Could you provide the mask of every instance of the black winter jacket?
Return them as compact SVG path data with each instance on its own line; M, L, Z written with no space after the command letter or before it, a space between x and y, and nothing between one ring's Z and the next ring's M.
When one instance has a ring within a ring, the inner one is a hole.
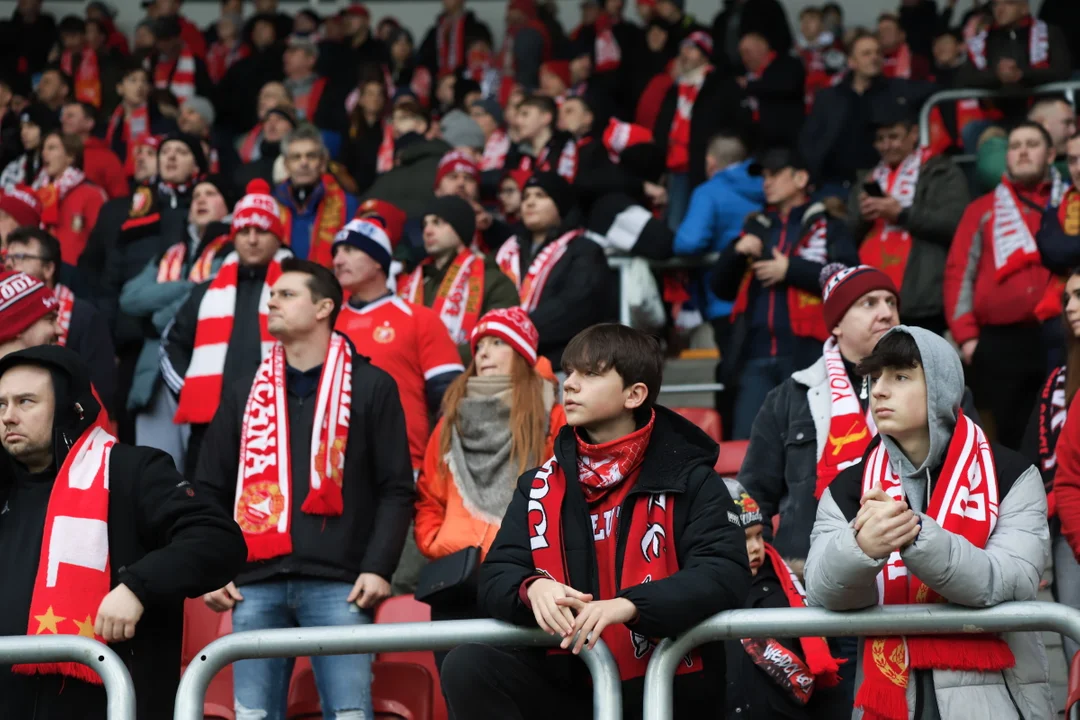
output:
M319 368L308 372L314 379L305 395L297 394L297 371L290 368L287 375L289 435L292 485L290 529L293 553L264 561L249 562L234 581L239 585L263 581L286 575L301 575L353 583L361 572L375 573L389 581L398 562L412 520L415 491L405 423L396 383L388 374L354 351L352 381L353 392L342 490L345 509L340 517L305 514L301 509L308 492L312 436ZM204 441L199 460L196 484L224 511L233 516L243 419L252 381L230 383L223 392L221 403Z
M771 48L780 56L788 55L793 45L793 39L790 24L783 6L778 0L727 0L722 11L716 16L712 28L712 35L714 44L713 61L719 66L741 71L741 63L732 63L737 54L737 42L748 33L758 33L767 39ZM736 20L737 24L734 28L728 28L732 20ZM737 12L738 18L734 17Z
M206 497L182 479L168 455L150 448L116 444L110 452L108 530L112 589L123 582L139 599L145 609L132 640L111 645L124 662L134 682L140 720L170 720L179 677L183 622L183 600L222 587L241 568L247 551L238 526ZM8 356L0 364L0 373L17 362L20 355L49 368L55 379L64 378L70 390L60 390L54 422L54 465L45 473L31 474L0 448L0 504L5 510L0 517L0 574L4 579L4 591L0 596L0 635L25 635L51 486L68 450L61 438L77 438L88 428L99 407L91 394L87 372L74 353L64 348L42 346ZM94 719L106 717L104 688L57 675L27 676L11 674L9 667L0 667L0 694L4 717L44 720ZM76 401L86 410L84 419L79 419L74 408Z
M795 145L805 118L805 68L800 58L779 54L768 66L757 80L748 80L745 90L745 96L758 107L759 120L756 126L758 146L763 148L780 147L791 147Z
M633 630L653 640L677 635L718 612L742 607L751 581L743 531L727 518L733 504L724 484L712 469L718 454L718 445L688 421L662 406L657 406L655 424L636 485L630 490L619 516L630 519L633 505L661 492L674 496L674 543L681 570L665 579L619 590L618 595L632 601L640 614ZM534 614L518 597L521 584L537 574L529 540L529 493L536 469L521 477L490 552L480 570L478 604L493 618L524 626L535 626ZM568 585L599 598L599 583L592 528L588 507L577 483L577 450L573 427L566 426L555 440L555 456L566 476L562 529ZM675 680L676 718L704 717L703 712L723 706L724 662L722 645L713 644L702 646L704 673L681 675ZM643 683L641 678L623 683L624 717L640 719ZM568 678L581 673L580 665L571 666L571 655L550 657L551 664L562 663ZM628 547L625 534L619 538L616 560L617 583L625 553L638 551Z
M73 304L67 346L78 354L87 367L91 381L105 405L107 410L111 412L116 408L114 402L117 389L115 355L111 333L103 315L88 301L76 298Z

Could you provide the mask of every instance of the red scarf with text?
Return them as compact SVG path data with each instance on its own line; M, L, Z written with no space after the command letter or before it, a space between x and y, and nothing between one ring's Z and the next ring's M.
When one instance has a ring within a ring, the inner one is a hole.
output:
M106 135L106 143L112 148L116 131L120 128L122 141L126 148L125 173L130 177L134 175L135 169L135 149L144 139L150 135L150 121L148 104L143 104L129 113L125 112L124 104L120 104L114 111L110 119Z
M864 680L856 693L855 706L864 709L864 720L906 720L909 716L906 695L911 670L940 669L997 672L1015 666L1015 659L1007 643L996 635L918 636L866 637L862 651ZM946 531L963 537L975 547L984 548L997 523L999 498L996 468L987 438L981 428L960 411L938 480L931 489L926 515ZM877 578L882 589L878 603L885 605L932 604L946 600L909 572L899 550L894 550ZM878 482L893 499L904 500L901 479L892 471L885 443L879 443L864 461L862 494L866 495Z
M54 179L50 177L44 167L33 182L32 186L42 204L41 223L47 228L54 228L59 221L59 205L70 192L84 181L85 177L84 173L73 165L63 171L60 176Z
M484 258L464 247L452 261L440 285L431 308L442 320L455 344L463 344L468 342L472 330L479 320L484 292ZM399 280L399 296L414 304L423 305L423 268L435 261L428 257L409 275Z
M506 159L511 143L508 135L502 128L496 128L494 132L487 138L480 164L481 172L501 170L505 164Z
M871 415L863 411L855 390L852 385L835 337L830 337L826 342L823 349L831 407L829 432L817 465L817 481L814 494L818 501L839 472L860 462L870 443L877 433Z
M182 48L179 56L173 61L159 60L154 69L154 86L159 89L167 89L171 91L181 106L186 100L195 95L196 63L195 58L189 46L185 43Z
M332 248L335 235L348 223L347 210L347 201L345 191L332 175L328 173L322 176L324 195L317 212L312 231L309 259L329 268L333 263Z
M595 64L594 73L600 73L618 70L621 64L621 49L613 32L613 19L605 13L601 13L595 23L595 29L596 37L594 45Z
M159 261L157 283L173 282L181 280L182 276L183 266L187 258L188 246L187 242L179 242L169 247ZM214 259L221 248L228 243L230 239L228 234L223 234L208 243L200 255L192 264L187 277L187 282L200 283L210 279Z
M496 256L496 261L501 270L513 280L519 291L522 308L531 313L538 305L544 288L553 269L566 252L569 243L582 234L581 230L575 229L568 232L546 245L534 258L523 279L519 277L520 249L519 242L516 236L511 238L500 247Z
M212 420L220 400L223 384L223 371L234 324L239 264L239 258L235 250L227 256L200 303L193 350L180 394L174 423L207 424ZM276 253L267 270L259 304L258 322L261 340L261 353L264 358L269 353L275 342L267 328L268 305L270 289L281 275L281 261L292 254L286 248ZM241 318L245 322L250 322L251 318Z
M1046 23L1028 16L1018 24L1018 27L1029 28L1029 65L1035 69L1045 69L1050 67L1049 27ZM986 54L986 47L989 30L983 31L967 39L967 46L969 58L978 70L986 70L988 65Z
M60 65L65 74L74 79L75 86L75 97L77 101L88 103L99 109L102 101L102 92L98 58L96 52L85 46L80 52L80 60L78 69L73 68L74 57L72 51L65 51L61 54Z
M624 588L664 579L679 571L673 526L675 497L663 493L634 498L631 515L621 529L627 532L627 549L617 587ZM562 517L563 499L567 490L567 475L554 456L536 472L531 486L529 509L530 545L537 573L564 584L570 583L562 536ZM638 472L650 439L655 417L655 413L646 426L625 437L600 445L586 444L577 434L579 485L587 501L598 498ZM614 656L623 681L644 676L654 645L653 641L620 624L608 626L601 635ZM678 674L702 670L701 658L695 650L680 664Z
M57 340L57 344L61 346L66 346L69 333L75 296L69 288L61 284L57 284L54 289L53 292L58 302L58 311L57 324L60 330Z
M875 222L871 234L859 249L860 259L863 263L879 269L886 273L898 288L902 286L904 274L910 253L912 240L910 233L905 228L890 224L882 218ZM897 200L903 210L910 208L913 204L922 166L932 157L931 149L926 148L917 150L910 155L894 170L883 162L879 163L870 176L888 195Z
M286 387L285 348L277 342L258 368L244 411L234 518L243 531L250 561L265 560L293 552L289 530L294 486L291 474L288 400ZM310 486L301 510L311 515L340 516L343 512L343 473L351 412L352 347L342 334L334 332L331 337L328 353L323 363L317 390L308 477Z
M680 79L677 83L677 98L676 109L669 133L667 157L667 169L672 172L683 173L688 171L690 161L689 148L691 137L691 125L693 109L701 89L708 75L713 69L713 65L708 65L689 82Z
M1048 516L1052 517L1056 515L1056 505L1054 501L1053 486L1054 471L1056 467L1056 447L1060 433L1066 421L1068 409L1067 405L1066 366L1060 366L1052 371L1040 394L1038 408L1038 446L1039 470L1043 474L1048 503Z
M1021 202L1016 189L1008 178L1003 178L994 192L994 202L991 220L992 240L996 280L1001 283L1013 274L1027 267L1041 265L1041 258L1034 236L1039 227L1041 216L1033 213L1026 215L1021 208ZM1060 173L1055 168L1051 168L1052 184L1050 206L1057 206L1065 189ZM1029 225L1028 216L1034 225Z
M70 448L53 484L46 513L37 573L31 598L27 635L76 635L105 642L103 638L94 634L94 623L99 606L111 588L111 578L108 527L110 453L117 439L108 432L108 418L104 410L100 410L93 425L86 429ZM72 661L15 665L12 671L25 675L58 674L101 686L102 680L92 668Z
M439 76L452 72L464 63L465 55L465 14L461 13L457 17L445 16L440 19L436 32L436 50Z

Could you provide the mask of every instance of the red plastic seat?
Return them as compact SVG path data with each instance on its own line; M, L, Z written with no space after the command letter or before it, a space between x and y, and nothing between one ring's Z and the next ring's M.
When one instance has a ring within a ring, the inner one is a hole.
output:
M719 442L719 457L715 467L716 472L725 477L735 477L738 473L745 457L749 442L748 440Z
M394 652L380 653L377 657L377 661L391 661L397 663L410 663L420 665L428 670L433 682L432 720L447 720L448 715L432 651L413 651L411 652ZM376 611L375 623L420 622L431 622L430 608L427 604L416 601L412 595L403 595L390 598L380 604Z
M720 444L722 437L722 420L720 415L715 409L709 408L685 407L687 408L670 408L686 419L693 423L715 441Z
M1073 656L1070 666L1067 690L1067 699L1065 708L1066 716L1070 720L1077 720L1080 716L1080 651Z
M432 720L434 689L434 681L428 669L421 665L413 663L376 661L373 665L373 675L372 692L375 718L386 720Z
M184 607L184 625L182 641L181 669L182 673L199 652L219 636L219 628L221 621L221 615L207 607L201 598L186 599Z

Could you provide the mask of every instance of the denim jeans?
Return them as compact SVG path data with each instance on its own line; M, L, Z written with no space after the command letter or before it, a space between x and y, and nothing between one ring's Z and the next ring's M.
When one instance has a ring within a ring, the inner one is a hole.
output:
M373 622L372 614L345 600L353 586L348 583L310 578L289 578L246 585L238 588L244 599L233 609L233 628L234 632L299 627L365 625ZM334 656L312 656L311 662L325 720L374 720L371 695L372 654ZM270 658L237 661L234 665L235 720L285 720L289 685L294 663L294 658Z
M753 423L769 392L780 384L796 370L793 359L789 357L768 357L752 359L746 361L739 377L734 406L734 416L732 436L736 440L749 439Z

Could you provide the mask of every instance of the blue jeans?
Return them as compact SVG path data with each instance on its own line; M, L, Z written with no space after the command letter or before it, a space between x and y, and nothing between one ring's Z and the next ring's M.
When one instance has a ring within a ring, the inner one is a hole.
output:
M669 173L668 178L668 190L667 225L672 232L677 232L680 225L688 209L691 192L689 177L688 173Z
M749 440L753 423L769 392L781 383L795 371L793 359L789 357L768 357L747 360L739 376L734 406L734 415L732 436L734 440Z
M374 622L371 613L345 601L353 585L344 582L307 578L290 578L246 585L238 588L244 599L233 609L233 628L234 632L299 627L366 625ZM372 654L334 656L312 656L311 662L325 720L373 720L374 715L371 696ZM285 720L289 685L294 663L294 658L269 658L237 661L234 665L234 687L236 720Z

